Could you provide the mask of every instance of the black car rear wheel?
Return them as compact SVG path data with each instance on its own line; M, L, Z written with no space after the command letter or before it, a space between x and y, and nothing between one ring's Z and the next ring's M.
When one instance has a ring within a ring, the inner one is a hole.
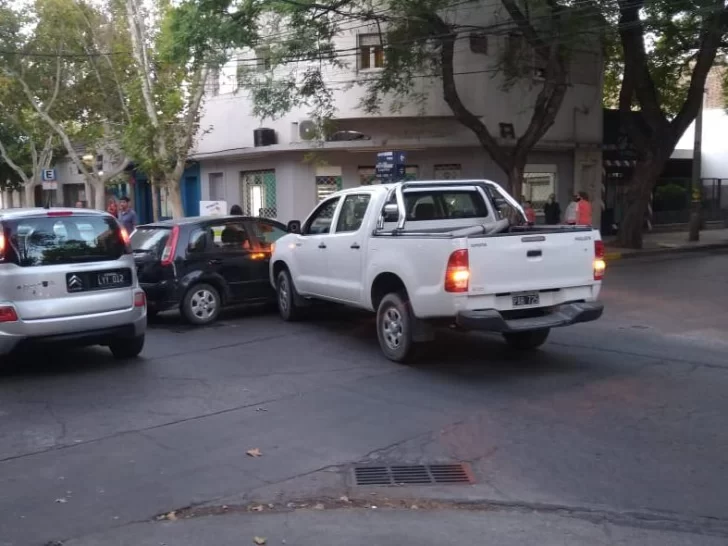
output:
M183 315L188 322L197 325L203 325L211 323L215 321L219 315L222 305L220 294L215 287L205 283L201 283L193 286L188 290L181 305L181 310Z

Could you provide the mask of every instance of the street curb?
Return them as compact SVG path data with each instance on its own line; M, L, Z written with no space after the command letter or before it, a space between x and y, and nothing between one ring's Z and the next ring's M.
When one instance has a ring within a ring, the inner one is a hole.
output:
M728 249L728 241L717 243L710 243L697 246L693 246L670 248L664 248L645 250L638 250L630 252L605 252L605 260L608 262L637 258L689 253L720 249Z

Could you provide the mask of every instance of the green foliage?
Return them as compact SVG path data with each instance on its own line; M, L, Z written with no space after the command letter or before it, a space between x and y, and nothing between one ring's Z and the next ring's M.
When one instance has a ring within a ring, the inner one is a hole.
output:
M713 0L650 0L645 3L642 20L647 39L647 68L657 89L662 110L669 116L674 116L684 104L691 79L690 74L700 42L704 19L715 6ZM624 66L622 47L618 36L619 22L617 4L612 0L602 0L599 5L608 19L609 25L605 34L605 68L604 101L606 107L617 108Z

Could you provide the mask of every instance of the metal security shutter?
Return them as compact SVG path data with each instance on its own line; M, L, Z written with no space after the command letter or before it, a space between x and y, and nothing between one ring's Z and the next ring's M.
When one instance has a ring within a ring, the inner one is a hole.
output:
M277 214L276 195L276 181L275 170L250 171L241 172L241 194L243 197L243 210L245 215L272 218L276 218Z

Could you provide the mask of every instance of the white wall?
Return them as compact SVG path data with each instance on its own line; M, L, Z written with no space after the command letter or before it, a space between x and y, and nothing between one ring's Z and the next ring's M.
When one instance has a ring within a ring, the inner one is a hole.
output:
M705 109L703 117L701 178L717 178L728 179L728 141L726 137L728 133L728 115L724 109ZM694 147L695 126L694 122L686 131L676 146L677 151L692 151Z
M517 134L522 134L530 118L532 106L541 84L529 79L508 90L503 90L503 79L496 70L506 41L504 36L489 36L487 56L471 52L467 38L456 42L456 57L455 70L461 99L471 111L484 117L492 131L497 131L499 122L513 123ZM196 152L202 154L253 146L253 129L260 127L276 129L279 144L287 144L297 139L291 124L308 118L307 108L299 108L277 120L260 120L253 117L247 91L237 91L235 80L237 61L233 60L220 73L220 95L206 97L200 126L201 135L197 142ZM352 23L353 29L342 33L337 40L337 50L348 52L345 60L351 64L343 69L330 69L325 76L334 90L338 119L385 117L410 118L421 115L453 117L451 111L443 100L439 80L423 78L417 80L419 89L427 94L423 104L410 103L400 111L393 114L385 104L381 116L366 115L358 106L365 90L357 83L376 76L376 71L357 71L355 52L357 45L357 34L376 33L376 28L362 28L360 23ZM574 80L570 86L556 121L543 140L558 141L600 143L602 139L601 81L596 81L594 85L582 85L579 80L591 69L596 70L596 80L601 80L601 58L593 56L589 65L580 64L573 69ZM491 24L498 21L497 13L482 9L482 3L458 7L457 19L472 24ZM250 59L256 55L250 51L240 53L240 58ZM295 66L284 66L278 71L291 70Z

